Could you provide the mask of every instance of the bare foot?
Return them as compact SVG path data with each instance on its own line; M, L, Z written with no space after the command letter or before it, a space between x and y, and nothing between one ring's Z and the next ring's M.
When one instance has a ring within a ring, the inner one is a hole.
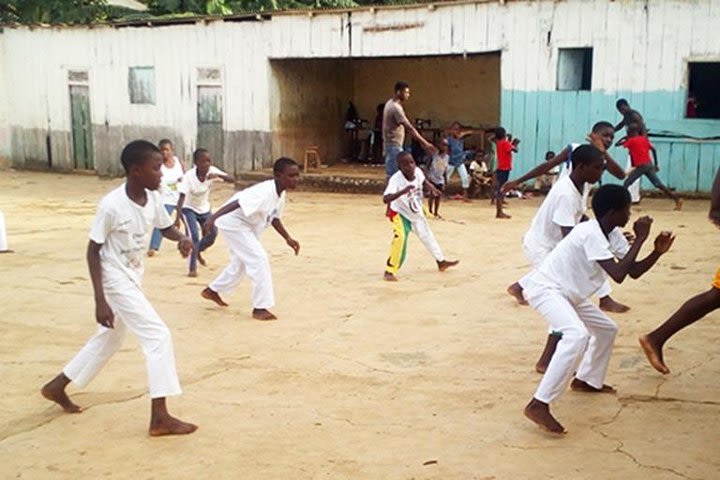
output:
M147 256L149 257L153 257L155 255L156 251L157 250L151 249L150 248L147 252Z
M270 321L275 320L278 318L267 309L253 309L252 318L262 321Z
M203 266L207 266L207 262L205 260L202 256L200 252L198 252L197 258L199 263Z
M565 429L552 415L549 409L549 405L534 398L533 398L524 409L524 415L529 419L535 423L542 429L551 433L561 435L566 433Z
M654 344L648 335L639 336L639 342L650 364L658 371L663 374L667 374L671 372L668 367L664 364L663 358L662 347Z
M516 282L511 285L506 289L507 293L514 297L520 305L528 305L528 302L525 300L522 287Z
M499 219L510 219L511 217L510 215L503 213L498 213L497 215L496 213L496 218Z
M609 296L607 296L600 299L599 306L601 310L614 313L624 313L630 310L629 306L617 302Z
M616 389L609 385L603 385L601 389L596 388L581 380L574 378L570 384L571 390L578 392L591 393L606 393L613 394L617 393Z
M65 385L70 382L68 378L67 383L62 381L61 378L66 378L63 373L46 384L41 390L41 394L47 399L56 403L62 407L66 413L79 413L82 411L82 407L72 402L65 392Z
M393 273L389 272L385 272L383 278L386 281L397 282L398 280L396 276Z
M444 260L440 261L437 261L438 270L441 272L445 271L449 268L455 266L459 263L459 260L450 261Z
M187 276L193 278L198 277L198 275L197 271L190 271Z
M218 305L222 307L226 307L229 305L224 301L223 301L218 292L216 292L208 287L202 290L201 296L206 299L214 302Z
M150 436L182 435L190 434L194 432L198 429L197 425L185 422L168 415L167 417L160 419L152 419L150 424L149 431Z
M678 211L682 210L683 202L683 200L679 198L675 200L675 206L674 210Z
M535 369L537 373L544 374L555 352L558 343L562 337L557 334L549 334L543 352L538 360L535 365Z

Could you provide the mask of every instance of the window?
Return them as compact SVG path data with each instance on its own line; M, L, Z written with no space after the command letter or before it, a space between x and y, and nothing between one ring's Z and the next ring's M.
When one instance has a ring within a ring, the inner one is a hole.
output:
M720 62L692 62L688 64L689 77L688 82L688 94L685 112L685 118L691 118L720 119L720 96L717 92L720 85Z
M561 91L568 91L591 90L593 52L592 48L564 48L559 50L558 55L557 86L556 90Z
M155 90L154 67L129 67L129 75L128 84L130 100L130 104L155 104Z

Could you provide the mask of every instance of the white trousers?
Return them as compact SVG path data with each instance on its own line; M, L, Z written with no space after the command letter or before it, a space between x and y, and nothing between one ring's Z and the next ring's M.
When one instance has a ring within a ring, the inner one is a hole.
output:
M442 261L445 259L441 249L433 233L430 228L426 218L424 216L416 220L412 221L412 230L418 237L429 253L438 261Z
M239 283L245 274L249 277L252 285L252 300L254 309L266 309L274 306L275 302L270 265L268 256L254 232L241 230L228 230L220 229L226 240L230 255L230 262L220 275L209 285L210 289L219 293L230 293Z
M541 286L531 282L525 293L531 306L543 316L553 331L561 332L562 336L557 345L556 350L534 395L536 399L549 404L560 396L566 387L577 366L576 378L596 388L602 388L606 375L614 342L618 329L618 325L588 299L574 306L559 290Z
M145 356L150 398L160 398L181 394L181 389L176 370L171 334L168 328L138 287L128 280L109 287L104 287L106 299L114 314L114 328L110 329L99 325L97 331L69 363L63 368L63 372L71 381L84 388L99 372L122 344L128 329L138 337Z
M631 195L631 201L634 203L640 202L641 198L640 189L641 178L638 178L635 182L628 187L628 189ZM628 158L626 168L626 173L630 173L633 169L631 159L631 158L628 154Z

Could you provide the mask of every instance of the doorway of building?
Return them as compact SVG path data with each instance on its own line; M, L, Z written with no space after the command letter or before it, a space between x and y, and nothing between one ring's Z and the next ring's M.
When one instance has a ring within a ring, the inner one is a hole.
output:
M216 164L223 165L223 104L221 71L217 68L199 68L198 73L197 100L197 147L207 149Z
M75 169L88 170L94 170L93 142L90 103L89 96L88 71L69 71L69 87L71 118L72 140L74 162L73 165Z

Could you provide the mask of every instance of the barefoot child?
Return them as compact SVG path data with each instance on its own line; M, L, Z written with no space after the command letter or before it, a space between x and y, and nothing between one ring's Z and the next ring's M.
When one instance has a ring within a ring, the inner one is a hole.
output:
M198 148L193 154L194 167L185 174L182 181L178 185L179 196L176 209L178 213L176 223L179 227L180 220L179 212L185 217L194 246L189 261L189 277L197 277L197 263L206 264L201 253L214 244L217 234L217 229L203 229L204 225L211 214L211 208L209 198L210 190L213 180L219 179L225 182L234 183L234 178L212 165L210 154L205 148Z
M627 129L627 136L619 140L616 145L625 147L629 152L633 169L624 181L624 186L627 188L644 175L657 188L662 191L675 202L675 210L680 210L682 207L682 201L679 196L674 193L660 181L656 174L659 169L657 162L657 152L654 146L650 142L647 136L640 134L640 127L635 124L630 124ZM650 153L651 151L654 162L651 162Z
M534 396L524 410L526 416L545 430L558 434L565 433L565 429L550 413L549 404L560 396L575 371L575 377L570 385L573 390L591 393L615 393L614 389L604 383L615 337L618 329L617 325L590 301L590 297L604 282L606 273L618 283L623 282L627 275L637 279L651 268L673 243L674 237L668 232L661 232L654 241L654 251L641 261L636 260L642 244L648 239L652 219L648 217L639 218L634 224L635 240L630 249L621 229L629 221L631 200L629 192L623 187L616 185L604 185L596 192L592 200L592 207L596 218L575 226L528 279L525 294L532 307L545 318L553 330L562 333L562 337Z
M439 206L447 181L447 174L449 162L448 148L448 140L443 138L437 145L438 153L434 154L427 169L427 178L441 194L437 196L428 195L428 211L437 218L441 218L439 214Z
M453 266L457 265L459 261L450 261L446 260L428 224L424 214L422 202L422 193L423 187L427 188L431 195L437 196L441 193L427 180L421 170L417 167L411 154L405 152L398 155L398 162L399 170L389 180L382 200L388 207L388 217L393 224L394 236L384 275L385 281L397 281L396 275L406 256L408 235L413 230L423 244L435 259L439 270L444 271Z
M613 125L605 121L600 121L593 126L588 138L589 142L602 153L605 164L605 169L619 180L625 178L625 172L606 151L612 144L615 131ZM563 165L563 169L559 175L559 179L569 175L572 169L572 158L574 151L581 144L571 143L558 155L552 160L547 161L537 166L517 179L507 182L503 188L503 192L517 188L523 183L547 172L556 166ZM599 298L599 305L602 310L615 313L622 313L627 311L631 308L616 301L610 296L612 289L609 282L605 282L596 294ZM515 296L522 305L525 299L518 295L517 288L512 291L508 288L509 293ZM589 186L583 193L585 206L589 195ZM551 342L555 340L549 337L547 348L552 348Z
M82 408L72 402L64 390L71 381L82 387L87 385L121 346L127 329L138 337L145 353L152 407L149 431L152 436L193 433L198 427L170 416L166 406L166 397L180 394L181 390L175 366L171 335L166 325L151 306L141 290L143 271L142 260L148 244L150 227L158 227L166 238L176 241L183 256L187 256L192 248L191 240L178 232L164 208L158 191L161 181L162 154L152 143L140 140L131 142L123 150L121 160L127 175L126 182L105 196L99 204L87 250L87 259L95 295L97 332L65 367L60 374L42 388L43 396L59 404L67 412L78 413Z
M590 145L581 145L572 152L572 168L570 174L562 177L550 191L535 215L528 231L523 238L523 251L535 270L538 268L544 259L571 230L582 221L588 219L585 215L589 187L600 179L604 168L604 162L601 151ZM534 366L539 373L544 373L560 337L559 332L550 331L543 353ZM523 295L523 290L531 273L507 288L508 293L514 296L520 304L526 305L527 303Z
M516 138L511 143L506 137L506 132L504 128L498 126L494 133L494 140L496 151L497 160L496 181L496 193L495 197L496 211L496 218L501 219L510 219L510 215L503 213L504 193L508 190L503 190L503 186L508 180L510 172L512 169L512 157L513 153L518 151L517 146L521 140Z
M663 353L663 346L669 339L681 330L699 320L720 307L720 267L716 272L714 280L710 289L689 299L667 320L651 332L638 338L641 346L650 363L655 369L664 374L668 374L670 370L664 362ZM720 228L720 168L716 175L712 189L712 198L709 218L716 226Z
M161 139L158 145L163 157L163 163L161 168L162 174L162 182L160 190L165 210L170 214L174 211L178 202L179 196L177 189L177 184L181 181L184 174L184 167L181 161L174 154L172 141L166 139ZM152 256L159 250L161 243L162 235L159 229L154 229L151 238L148 256Z
M297 256L301 245L289 235L280 219L285 202L286 190L296 188L299 180L299 167L294 160L284 157L276 160L273 168L274 178L254 185L235 194L216 212L209 217L204 227L207 231L213 230L215 223L225 237L230 253L230 263L225 269L201 294L203 298L213 301L221 306L228 306L218 294L232 291L246 273L252 284L253 311L252 318L259 320L274 320L278 318L268 310L275 304L269 259L260 242L260 235L270 224L281 235Z

